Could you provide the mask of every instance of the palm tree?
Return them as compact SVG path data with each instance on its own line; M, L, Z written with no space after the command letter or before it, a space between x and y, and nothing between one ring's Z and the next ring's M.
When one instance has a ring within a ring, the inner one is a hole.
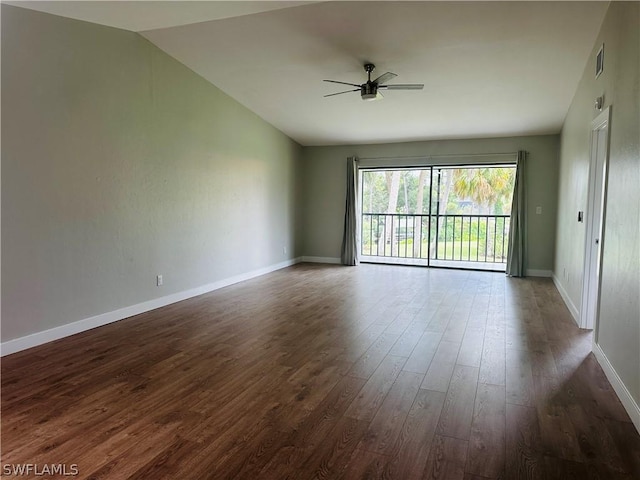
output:
M478 168L455 169L453 173L453 187L459 199L469 199L479 206L482 214L488 215L493 214L501 214L510 209L510 205L515 177L515 168L486 167ZM490 226L487 218L486 233L486 246L487 252L492 252L495 261L495 253L493 249L493 237L490 233ZM497 218L493 228L497 228Z
M457 196L461 199L470 199L475 203L481 207L487 208L494 206L494 212L486 211L486 214L493 213L502 213L505 209L504 207L510 205L515 176L514 168L485 167L487 168L475 168L455 169L453 172L453 186Z

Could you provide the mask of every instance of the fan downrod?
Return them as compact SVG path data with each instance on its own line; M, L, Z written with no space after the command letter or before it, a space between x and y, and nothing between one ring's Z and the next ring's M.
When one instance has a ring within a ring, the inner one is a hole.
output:
M368 76L368 80L370 83L371 79L371 72L375 69L375 65L371 63L368 63L364 65L364 69L366 73L367 72Z

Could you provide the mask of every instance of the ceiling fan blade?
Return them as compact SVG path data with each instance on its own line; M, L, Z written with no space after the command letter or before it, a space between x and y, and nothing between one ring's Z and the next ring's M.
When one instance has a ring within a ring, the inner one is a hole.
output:
M361 86L362 85L350 83L338 81L330 80L324 80L322 81L333 83L348 85L360 88Z
M341 92L325 95L324 96L324 97L328 97L342 94L347 93L353 92L360 91L360 88L356 89Z
M377 83L379 85L383 84L397 76L397 74L390 72L386 72L374 80L373 79L373 83Z
M420 90L424 88L424 84L395 84L393 85L382 85L377 88L383 89L394 90Z

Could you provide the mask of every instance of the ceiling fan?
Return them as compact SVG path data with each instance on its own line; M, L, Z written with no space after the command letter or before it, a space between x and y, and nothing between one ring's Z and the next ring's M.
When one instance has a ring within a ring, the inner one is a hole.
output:
M375 79L371 81L371 73L375 68L374 64L368 63L364 65L364 69L368 76L367 82L360 85L346 82L331 80L323 80L327 82L348 85L358 88L341 92L325 95L323 97L328 97L353 92L359 91L361 95L362 100L373 100L383 98L380 90L384 89L389 90L422 90L425 84L401 84L385 85L386 82L396 77L397 74L390 72L386 72Z

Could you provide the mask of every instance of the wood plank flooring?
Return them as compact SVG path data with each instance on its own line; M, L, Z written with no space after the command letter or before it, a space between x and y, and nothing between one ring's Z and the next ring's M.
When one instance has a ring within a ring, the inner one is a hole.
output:
M528 479L640 479L640 438L590 350L591 334L578 329L549 279L511 279L497 273L373 265L354 267L300 264L253 280L3 358L2 363L2 464L77 464L81 479L168 478L197 479L443 479L447 480Z

